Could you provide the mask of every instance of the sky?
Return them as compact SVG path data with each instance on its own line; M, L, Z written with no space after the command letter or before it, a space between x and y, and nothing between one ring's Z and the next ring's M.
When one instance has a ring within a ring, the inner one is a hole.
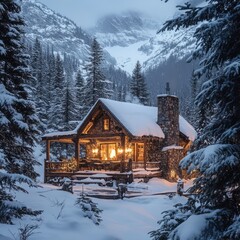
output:
M129 10L134 11L138 11L147 15L152 18L160 21L164 21L168 18L172 17L176 9L176 2L179 4L182 0L171 0L165 4L165 1L157 0L36 0L43 3L55 11L69 18L75 22L79 26L86 29L94 26L96 22L99 18L112 13L119 13L125 12Z

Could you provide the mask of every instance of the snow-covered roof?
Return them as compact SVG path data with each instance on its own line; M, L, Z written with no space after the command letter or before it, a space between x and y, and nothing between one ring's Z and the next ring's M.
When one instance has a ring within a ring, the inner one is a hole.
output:
M179 124L180 132L182 133L190 139L188 140L194 141L196 139L197 135L197 133L191 124L180 115L179 116Z
M145 106L126 102L122 102L106 99L101 98L99 99L108 109L121 123L133 136L138 136L140 137L145 135L147 136L152 135L150 136L155 136L161 138L165 138L164 134L162 130L156 122L157 122L157 108L155 107Z
M44 135L43 137L48 137L67 136L77 134L78 130L82 124L87 118L94 108L99 101L106 107L125 128L130 133L134 136L138 137L147 136L152 136L161 138L165 137L163 132L161 128L157 123L158 110L157 107L146 106L132 103L116 101L102 98L101 98L95 104L81 123L79 123L77 127L72 131L58 132L49 133ZM180 132L189 138L189 140L194 141L197 135L195 130L183 117L179 115L179 120Z
M64 136L68 136L77 134L77 132L82 123L82 121L78 121L78 125L77 126L74 130L68 131L62 131L47 133L42 136L44 138L59 137Z
M133 136L145 136L143 135L150 136L148 135L164 138L164 133L160 127L157 123L158 109L157 107L153 107L136 104L111 100L107 99L100 98L99 100L109 109L128 130ZM179 122L180 132L187 136L191 141L195 140L197 134L193 127L183 117L179 115Z

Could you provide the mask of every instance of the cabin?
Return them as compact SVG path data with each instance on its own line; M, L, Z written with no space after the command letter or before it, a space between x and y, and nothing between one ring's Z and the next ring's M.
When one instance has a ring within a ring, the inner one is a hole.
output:
M165 94L157 96L157 107L146 106L100 98L91 109L81 123L73 131L56 132L45 134L42 139L46 142L45 180L45 181L54 176L71 176L83 171L92 171L96 170L120 174L128 173L138 169L142 169L147 171L156 170L160 177L170 180L176 179L181 173L178 166L180 160L185 156L196 136L196 132L192 126L179 114L179 101L178 97L172 95ZM74 156L69 156L68 160L54 161L50 160L51 150L51 145L55 142L62 144L71 144L74 148Z

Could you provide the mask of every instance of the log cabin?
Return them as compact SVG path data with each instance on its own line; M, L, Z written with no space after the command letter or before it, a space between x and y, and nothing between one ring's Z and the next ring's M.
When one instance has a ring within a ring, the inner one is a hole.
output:
M170 180L176 179L181 173L178 166L180 160L185 156L196 136L196 132L192 126L179 114L179 101L178 97L172 95L164 94L157 97L157 107L145 106L126 102L122 102L100 98L91 109L83 120L73 131L57 132L49 133L44 135L43 139L46 143L45 181L52 176L63 176L68 173L74 174L79 171L96 170L115 171L121 173L128 172L139 168L149 170L157 168L160 177ZM50 158L50 149L53 142L73 144L75 149L75 153L71 160L59 162L53 162Z

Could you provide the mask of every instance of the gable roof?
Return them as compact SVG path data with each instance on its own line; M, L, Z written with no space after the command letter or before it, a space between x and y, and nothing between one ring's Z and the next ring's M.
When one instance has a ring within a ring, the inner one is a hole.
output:
M157 124L158 108L156 107L147 106L136 104L125 102L116 101L102 98L97 101L101 101L108 109L128 130L133 136L155 136L161 138L165 137L161 127ZM179 124L180 132L189 138L189 140L194 141L197 134L195 130L190 123L189 123L179 114Z
M163 132L157 123L157 116L156 107L153 107L136 104L125 102L116 101L102 98L99 99L106 107L118 120L132 135L137 137L148 136L153 136L161 138L165 137Z
M106 108L110 114L112 114L115 119L125 128L125 130L133 136L139 137L146 136L152 136L161 138L165 137L163 132L161 128L157 123L158 110L157 107L146 106L142 105L125 102L123 102L101 98L100 98L91 109L83 120L81 125L80 123L73 131L51 133L44 135L43 138L48 137L61 136L65 135L69 135L69 133L76 134L83 129L86 125L88 120L91 116L94 110L99 104ZM179 122L180 132L190 139L188 140L194 141L197 135L194 129L183 117L179 115Z

